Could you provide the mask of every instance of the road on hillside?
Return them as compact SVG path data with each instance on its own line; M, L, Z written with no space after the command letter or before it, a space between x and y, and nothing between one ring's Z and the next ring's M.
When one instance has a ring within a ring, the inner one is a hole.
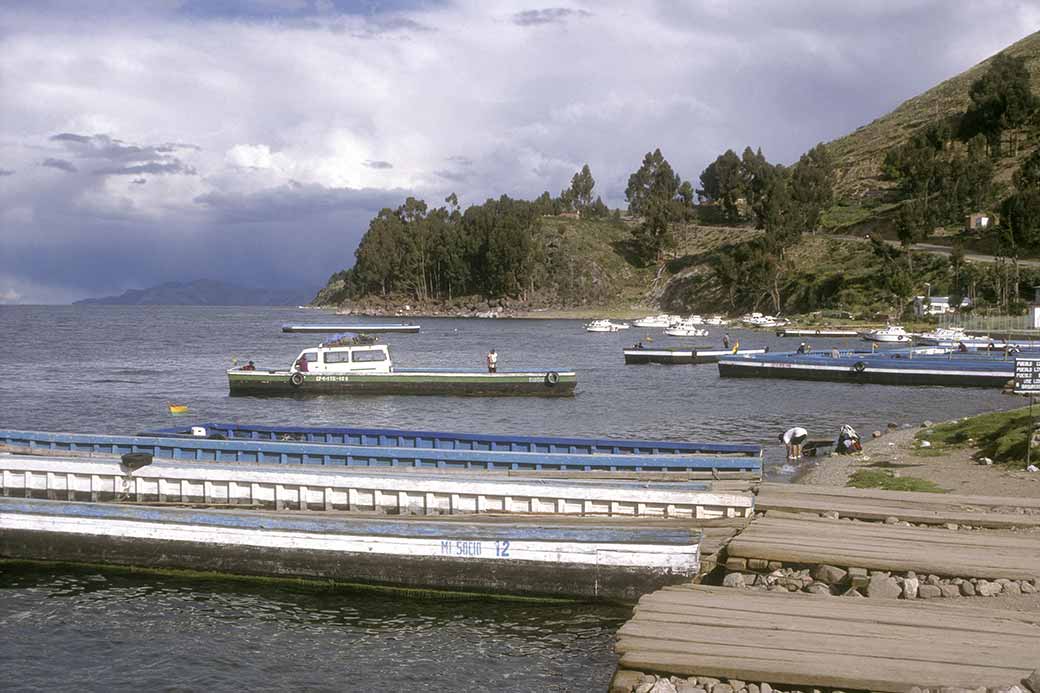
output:
M953 250L948 246L925 243L916 243L911 246L912 250L939 255L949 256ZM966 261L978 263L995 263L999 259L995 256L970 252L965 252L964 257ZM869 242L869 237L837 234L828 234L828 237L843 240L862 242ZM1040 260L1020 259L1018 263L1020 267L1040 267ZM882 239L886 244L899 247L900 243L894 240Z

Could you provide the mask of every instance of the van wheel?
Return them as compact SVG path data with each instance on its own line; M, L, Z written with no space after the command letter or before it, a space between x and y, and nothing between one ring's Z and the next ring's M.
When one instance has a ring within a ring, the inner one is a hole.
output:
M305 382L305 378L303 374L299 372L294 372L290 377L290 383L295 387L299 387Z

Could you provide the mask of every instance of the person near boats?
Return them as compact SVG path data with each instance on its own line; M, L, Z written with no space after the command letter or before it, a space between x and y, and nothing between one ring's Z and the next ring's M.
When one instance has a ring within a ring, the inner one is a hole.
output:
M778 439L787 447L787 459L792 460L802 459L802 446L808 437L808 433L806 429L799 426L795 426L778 435Z
M845 423L840 429L836 442L835 451L840 454L850 454L862 451L862 446L860 441L860 437L853 427Z
M257 369L256 368L253 361L249 360L247 364L241 367L241 370L249 371L253 371Z
M966 344L962 341L958 343L958 352L962 353L966 353L968 352L968 348Z
M301 355L297 360L294 365L294 369L298 372L308 372L309 368L308 363L305 356Z
M725 349L729 349L730 347L730 337L728 333L727 333L723 335L723 348Z
M489 373L497 373L497 365L498 357L496 351L492 348L488 353L486 357L487 368Z
M840 353L839 349L835 346L836 347L832 347L831 352L830 354L832 358L836 359L840 357Z
M803 341L798 348L797 351L798 354L807 354L811 352L811 345Z

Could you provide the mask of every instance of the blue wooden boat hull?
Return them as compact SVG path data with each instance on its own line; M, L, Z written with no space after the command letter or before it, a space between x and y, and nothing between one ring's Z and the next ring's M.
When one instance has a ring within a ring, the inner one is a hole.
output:
M619 454L555 454L448 449L362 446L243 440L220 440L186 437L117 436L70 433L0 430L0 445L10 450L52 454L58 453L120 455L131 452L145 452L161 459L190 460L202 462L240 462L270 464L299 464L500 471L539 471L543 470L635 472L667 471L672 472L748 472L761 475L761 459L754 457L722 457L692 454L654 455Z
M733 357L721 359L718 364L720 377L743 377L774 378L868 384L903 385L933 385L967 387L1004 387L1014 376L1014 362L979 355L949 356L917 356L910 358L903 352L883 354L879 353L844 354L835 359L825 354L773 354L757 357Z
M659 441L485 434L378 428L276 426L208 422L195 425L206 429L208 435L219 434L227 439L389 447L558 454L626 454L653 455L676 454L727 454L761 457L762 449L759 445L677 441ZM141 435L167 437L191 435L192 423L180 426L146 430Z

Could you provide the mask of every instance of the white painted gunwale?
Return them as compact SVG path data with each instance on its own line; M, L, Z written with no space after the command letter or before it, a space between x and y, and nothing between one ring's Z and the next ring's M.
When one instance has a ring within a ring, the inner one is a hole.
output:
M645 568L696 575L699 565L699 544L677 546L671 545L561 542L509 540L508 557L496 556L495 541L477 541L461 536L457 539L388 537L215 527L182 523L168 523L96 518L46 516L0 511L0 530L38 532L160 541L174 543L186 542L219 545L415 557L440 557L458 560L511 560L527 562ZM472 546L480 543L480 552L475 554L444 552L444 542L449 542L453 549L457 540Z
M965 370L943 369L936 370L921 368L893 368L877 367L867 361L865 372L876 373L942 375L979 376L1001 378L1008 380L1014 377L1012 373L1004 371ZM831 365L785 362L766 362L749 360L745 362L726 360L724 365L755 369L770 368L788 370L810 370L844 372L851 372L851 367L847 365Z

